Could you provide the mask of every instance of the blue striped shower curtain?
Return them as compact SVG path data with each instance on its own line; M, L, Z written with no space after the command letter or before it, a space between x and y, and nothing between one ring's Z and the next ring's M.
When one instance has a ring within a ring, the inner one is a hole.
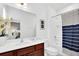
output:
M79 24L75 24L77 25L73 25L63 26L63 48L68 48L66 49L72 50L78 52L79 52Z

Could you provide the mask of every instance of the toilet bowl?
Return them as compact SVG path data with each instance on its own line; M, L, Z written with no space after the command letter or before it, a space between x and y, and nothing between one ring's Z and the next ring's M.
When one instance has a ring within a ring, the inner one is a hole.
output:
M45 51L44 49L45 55L46 56L54 56L58 55L58 50L53 46L52 45L48 39L47 40L46 39L44 44L45 46Z
M50 47L46 47L45 50L45 56L55 56L59 53L57 53L58 51L54 48Z

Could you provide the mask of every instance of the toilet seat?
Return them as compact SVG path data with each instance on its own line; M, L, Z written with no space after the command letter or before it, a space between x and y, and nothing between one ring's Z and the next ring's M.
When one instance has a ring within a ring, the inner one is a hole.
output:
M45 48L46 55L49 56L56 56L57 54L57 50L56 49L51 47L46 47L48 48Z
M54 52L58 52L57 51L56 49L51 47L44 48L46 49L46 50Z

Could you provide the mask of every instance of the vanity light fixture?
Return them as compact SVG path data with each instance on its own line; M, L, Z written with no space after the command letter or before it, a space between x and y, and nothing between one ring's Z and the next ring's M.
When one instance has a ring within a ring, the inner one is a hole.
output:
M6 10L4 6L3 8L3 18L5 21L6 17Z
M27 9L27 3L17 3L16 5L20 8L25 9Z
M24 3L19 3L22 5L24 5Z

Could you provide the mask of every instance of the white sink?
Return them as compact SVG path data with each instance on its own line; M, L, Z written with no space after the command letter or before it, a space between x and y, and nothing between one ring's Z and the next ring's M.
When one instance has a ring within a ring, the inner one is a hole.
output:
M32 43L34 41L30 40L23 40L23 42Z
M31 43L40 41L44 41L38 38L32 37L29 38L25 38L21 40L23 40L23 42L27 42Z
M10 39L12 40L8 40L6 41L6 45L16 45L21 43L21 39Z
M31 44L34 40L34 38L32 36L31 38L27 38L21 39L24 41L22 42L26 42L30 43L31 41Z

